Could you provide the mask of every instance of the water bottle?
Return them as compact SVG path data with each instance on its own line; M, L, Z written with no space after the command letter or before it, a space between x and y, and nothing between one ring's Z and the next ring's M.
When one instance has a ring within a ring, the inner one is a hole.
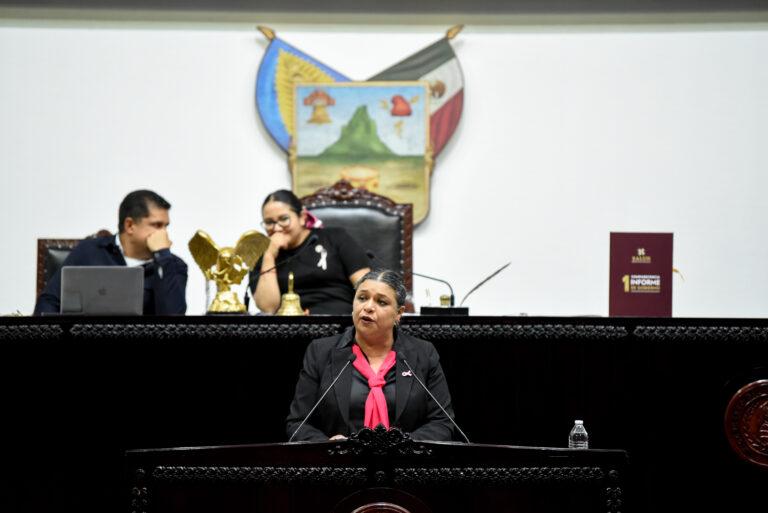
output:
M568 443L568 447L574 449L588 449L588 435L582 420L576 420L574 425L569 435Z

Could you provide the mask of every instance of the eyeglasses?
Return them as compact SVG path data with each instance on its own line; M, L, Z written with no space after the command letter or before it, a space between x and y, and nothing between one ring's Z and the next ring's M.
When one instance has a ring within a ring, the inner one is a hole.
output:
M271 230L275 228L275 225L278 225L282 228L287 228L291 223L291 216L285 213L276 220L270 219L262 220L261 225L267 230Z

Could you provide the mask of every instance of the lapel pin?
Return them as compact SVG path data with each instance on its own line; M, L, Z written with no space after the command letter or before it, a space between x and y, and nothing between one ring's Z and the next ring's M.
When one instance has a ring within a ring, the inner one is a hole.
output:
M412 377L412 373L409 369L408 371L403 371L401 375L403 376L401 377Z

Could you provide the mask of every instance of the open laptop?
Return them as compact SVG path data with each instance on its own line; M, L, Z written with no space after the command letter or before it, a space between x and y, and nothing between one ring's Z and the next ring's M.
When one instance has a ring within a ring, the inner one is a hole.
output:
M110 266L64 266L61 271L61 314L104 315L142 315L143 311L144 279L144 268L140 266L136 267Z

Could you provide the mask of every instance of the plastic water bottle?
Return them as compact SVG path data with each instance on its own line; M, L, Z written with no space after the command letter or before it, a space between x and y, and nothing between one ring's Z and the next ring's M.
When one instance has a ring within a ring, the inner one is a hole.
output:
M574 425L569 435L568 443L568 447L574 449L588 449L588 434L585 428L582 420L576 420Z

